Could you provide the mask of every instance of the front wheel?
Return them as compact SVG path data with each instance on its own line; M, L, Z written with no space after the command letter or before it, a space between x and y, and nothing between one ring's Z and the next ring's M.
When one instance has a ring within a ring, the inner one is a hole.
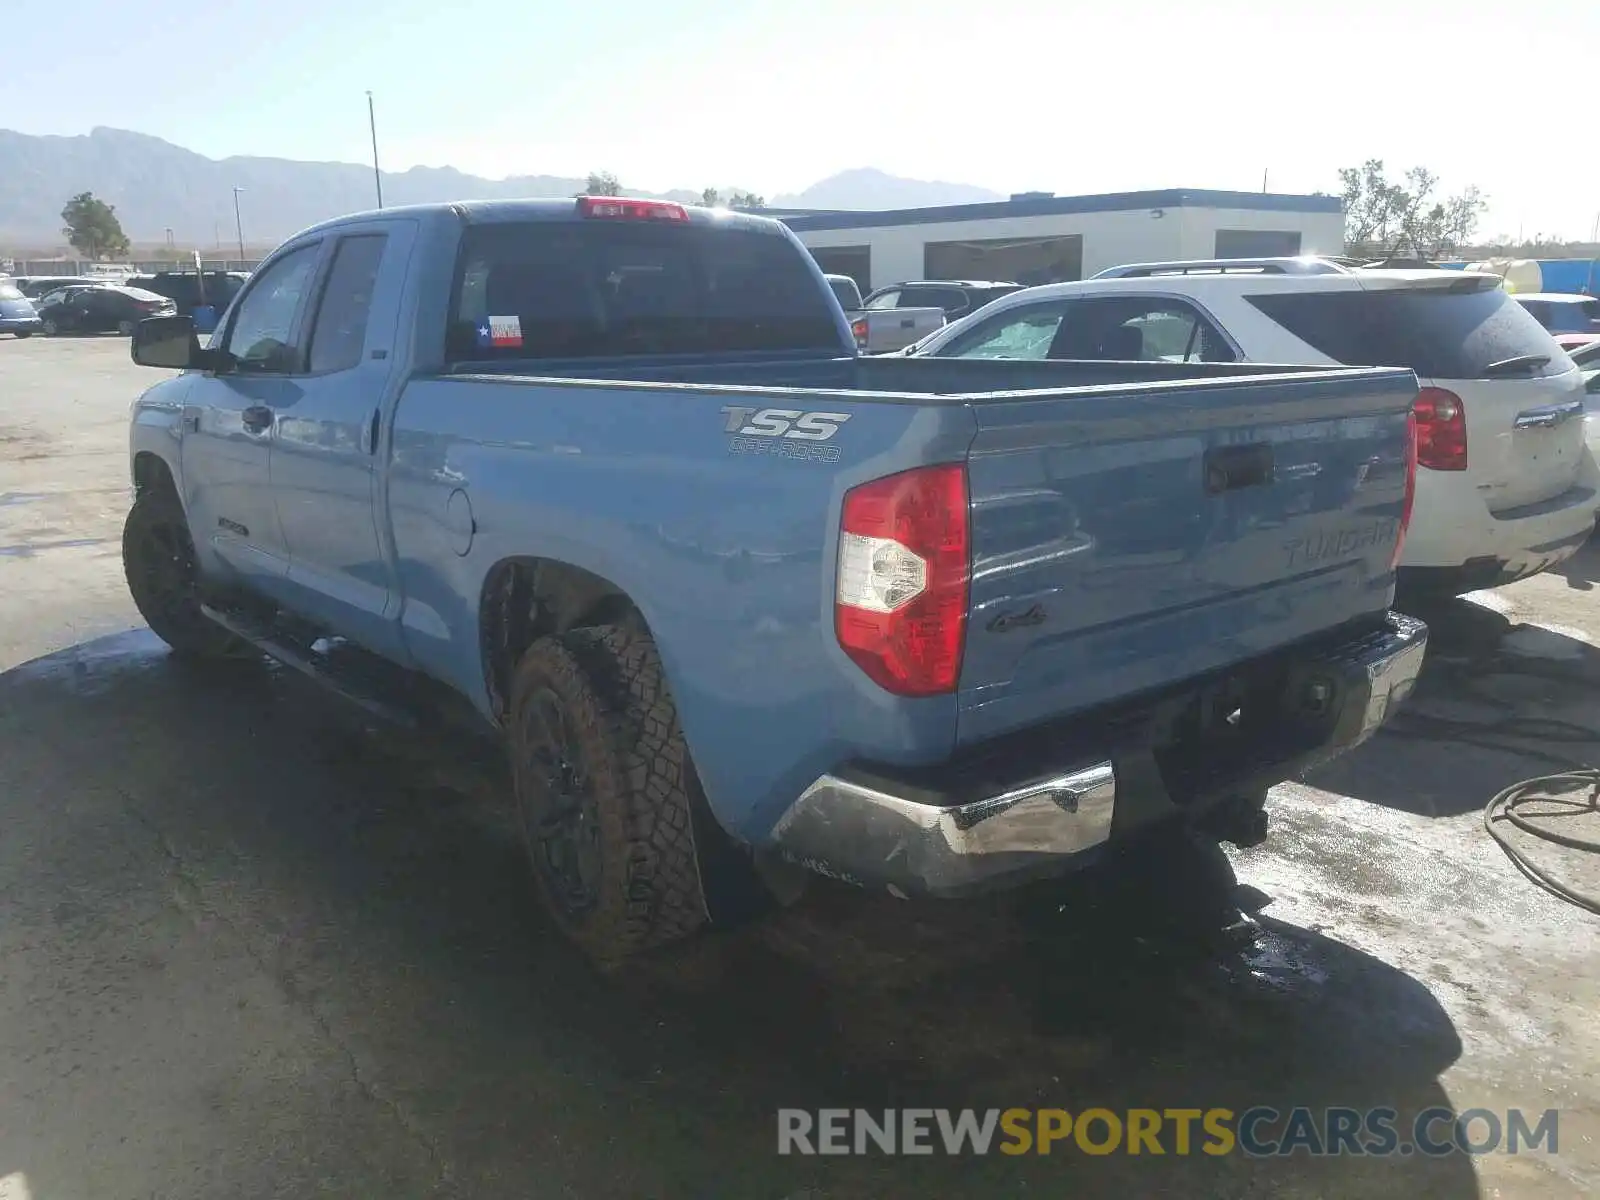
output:
M20 331L13 334L17 340L26 340L32 336L32 331Z
M52 337L57 336L60 332L60 327L57 321L51 318L47 318L43 321L42 330L45 335Z
M118 333L124 336L131 336L135 331L135 322L131 320L123 320L118 323Z
M233 658L249 654L248 645L206 617L202 611L198 567L185 513L175 496L148 490L138 496L126 520L123 535L123 558L126 580L135 605L152 630L178 654L200 658Z
M605 969L640 951L688 936L708 922L692 820L692 805L703 802L656 647L646 633L619 626L600 626L539 640L523 656L513 680L509 738L516 804L536 882L547 907L562 932Z

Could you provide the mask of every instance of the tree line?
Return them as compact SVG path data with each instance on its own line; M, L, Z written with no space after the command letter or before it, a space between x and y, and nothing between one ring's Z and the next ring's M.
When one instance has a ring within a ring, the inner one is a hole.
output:
M1478 188L1472 185L1453 195L1440 195L1437 176L1424 167L1412 167L1397 179L1388 176L1383 160L1371 159L1359 166L1339 169L1345 218L1347 252L1357 256L1438 258L1469 248L1488 203ZM87 191L73 196L62 209L63 232L72 248L84 257L96 261L127 256L131 245L112 206ZM734 189L725 196L718 189L704 188L698 202L709 207L765 209L766 199L752 192ZM615 173L601 171L589 173L582 195L622 196L623 188ZM1536 237L1531 243L1518 238L1515 245L1530 251L1574 244ZM1510 239L1501 237L1493 248L1502 252L1514 248Z
M761 209L766 207L765 198L750 191L733 190L724 198L718 188L707 187L701 191L698 202L705 207L724 207L744 209ZM610 172L592 172L588 175L582 195L605 196L623 196L623 188L616 175Z

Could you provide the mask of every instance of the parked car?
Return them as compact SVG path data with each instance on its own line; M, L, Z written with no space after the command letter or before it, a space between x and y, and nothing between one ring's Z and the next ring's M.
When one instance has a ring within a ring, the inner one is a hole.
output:
M93 333L113 331L130 336L140 320L153 316L174 315L176 306L169 298L136 288L114 285L68 287L52 292L42 303L38 313L44 333L49 336L65 333Z
M24 339L41 330L42 323L34 306L20 290L9 281L0 281L0 333L9 333L19 339Z
M858 286L852 276L826 275L826 280L845 313L858 349L864 353L889 353L902 350L944 325L946 321L944 311L938 307L881 309L865 310Z
M1580 345L1567 349L1568 356L1583 375L1586 393L1593 395L1600 393L1600 335Z
M1423 384L1416 411L1420 444L1417 509L1402 561L1404 586L1419 593L1456 594L1513 581L1561 563L1589 537L1600 501L1600 476L1585 435L1583 379L1568 357L1493 276L1449 271L1356 268L1317 259L1270 259L1142 265L1105 272L1091 280L1045 286L1006 297L968 320L947 327L915 348L918 357L1297 363L1403 366L1414 370Z
M1585 295L1553 293L1515 294L1515 299L1548 331L1559 334L1575 334L1600 333L1600 300Z
M777 220L643 199L586 198L435 205L344 217L298 234L262 263L206 349L186 316L141 321L131 344L136 363L188 372L148 390L131 412L133 502L122 543L129 589L149 625L178 652L208 657L264 650L394 720L435 724L453 712L507 739L518 812L538 886L559 928L604 964L715 922L733 885L811 871L899 894L957 895L1066 871L1164 827L1252 844L1264 837L1267 787L1369 735L1413 688L1426 642L1422 624L1388 611L1415 478L1411 371L1245 365L962 362L858 355L840 308L802 243Z
M23 276L13 280L14 285L30 300L37 302L50 293L60 289L75 286L103 286L106 281L95 280L80 276Z
M136 287L174 300L179 315L188 315L203 304L213 307L218 313L224 311L242 286L247 277L244 273L218 270L201 273L193 271L171 271L132 276L126 282L127 286Z
M1024 285L1015 282L919 281L898 284L875 290L865 299L863 306L866 310L935 307L942 309L948 322L956 321L996 299L1022 289Z

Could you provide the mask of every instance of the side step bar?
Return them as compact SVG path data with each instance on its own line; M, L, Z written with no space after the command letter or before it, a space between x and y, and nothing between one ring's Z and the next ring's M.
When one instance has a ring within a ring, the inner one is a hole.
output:
M414 713L380 697L374 684L326 656L288 640L269 627L243 614L226 612L209 606L201 606L206 617L277 661L302 673L373 715L391 723L410 728L418 727L419 721Z

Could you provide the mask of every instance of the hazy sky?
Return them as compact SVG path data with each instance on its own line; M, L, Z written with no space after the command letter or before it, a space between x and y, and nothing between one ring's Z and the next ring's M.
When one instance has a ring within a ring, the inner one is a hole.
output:
M743 186L772 197L854 165L1011 191L1042 188L1064 194L1161 187L1260 188L1267 168L1271 191L1337 190L1336 168L1380 156L1393 168L1422 163L1453 188L1476 183L1492 200L1481 234L1546 232L1586 238L1600 213L1600 153L1596 152L1600 2L1535 0L1504 4L1407 0L1069 2L1065 0L747 0L742 4L701 0L223 0L184 6L79 0L7 5L1 123L32 133L78 134L103 124L150 133L216 158L238 153L363 162L369 157L364 90L375 91L384 168L449 164L479 174L612 172L640 188Z

